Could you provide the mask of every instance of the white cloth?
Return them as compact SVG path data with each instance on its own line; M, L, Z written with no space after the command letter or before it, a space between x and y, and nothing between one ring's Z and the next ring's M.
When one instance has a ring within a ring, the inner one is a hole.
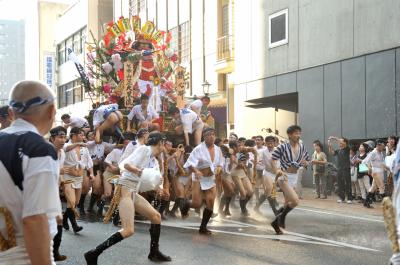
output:
M105 153L108 153L112 151L115 146L115 144L111 144L106 142L103 142L97 145L95 141L88 141L86 144L89 152L92 159L97 159L101 160L104 159L105 155Z
M362 162L363 163L367 165L371 165L372 167L372 173L382 173L384 170L384 165L385 161L384 160L384 156L383 152L378 152L376 148L374 150L370 152L367 156Z
M109 153L106 157L104 161L106 163L111 165L118 166L118 164L122 156L122 150L120 149L115 149Z
M209 177L202 177L200 180L202 190L207 190L213 188L215 185L215 172L217 167L223 167L223 156L221 151L218 146L214 145L214 154L215 152L214 160L212 160L206 144L203 142L195 147L191 153L184 166L184 168L194 167L200 169L210 167L211 171L213 172L213 176Z
M183 130L186 132L191 133L196 130L199 129L201 129L203 125L203 123L197 114L193 111L187 108L184 108L180 110L180 115L183 126Z
M149 146L143 145L139 147L138 147L134 152L122 161L119 165L120 170L121 174L121 178L119 179L128 179L132 181L138 182L140 181L140 177L133 173L125 169L125 164L129 163L130 164L140 169L149 168L159 168L158 162L156 158L152 155L151 147Z
M6 207L11 213L14 227L14 231L17 241L17 246L6 251L0 252L0 264L30 264L25 248L23 234L23 218L35 215L46 214L49 221L49 231L52 238L55 235L56 227L55 217L61 214L61 203L59 197L58 183L59 173L59 165L57 159L57 154L53 146L44 140L33 125L22 119L17 119L10 127L1 131L6 134L0 137L1 149L13 147L17 150L9 150L0 157L0 207ZM17 169L21 171L21 188L15 184L10 173L10 166L13 170L14 177L19 184ZM7 235L4 219L0 217L0 231L3 235ZM13 155L19 152L19 158L13 157L13 161L11 166L5 159L8 154ZM15 136L9 140L7 135L11 134ZM2 142L3 137L7 137L7 143ZM22 139L22 141L17 141L14 139Z
M161 111L161 100L159 90L159 86L154 86L154 83L151 81L149 81L138 79L138 85L139 89L142 94L146 93L147 89L147 85L148 87L149 85L152 90L152 92L149 98L149 105L151 105L157 112L160 111Z
M67 147L73 144L71 142L64 144L64 150L66 155L64 163L64 167L73 167L77 168L88 169L93 167L93 162L90 155L89 150L85 147L80 147L80 159L78 159L78 156L75 150L75 149L66 152Z
M203 103L201 99L196 99L198 100L193 101L189 106L191 110L192 110L198 114L200 114L201 110L203 106Z
M262 162L261 157L262 159L262 153L263 153L265 149L268 149L265 147L260 147L262 148L257 148L257 159L256 170L263 170L265 167Z
M62 149L61 148L58 152L58 161L60 169L64 167L64 163L66 156L65 151Z
M82 128L89 127L89 125L88 121L84 118L79 117L75 116L71 116L70 119L70 125L71 127L75 127Z
M258 158L259 163L261 166L261 170L263 170L271 172L273 168L273 164L272 164L274 161L272 157L272 155L275 150L275 148L274 147L271 151L267 148L264 148L259 154L259 160ZM276 165L276 169L280 167L280 163L279 160L275 160Z
M132 120L135 116L139 122L147 121L151 121L155 119L158 119L159 117L158 113L154 110L154 108L150 105L147 106L146 113L143 112L142 105L137 105L133 107L130 112L127 116L128 120Z
M118 110L118 104L111 104L107 105L103 105L96 109L93 116L93 125L95 128L99 126L105 120L104 118L104 114L107 112L113 112Z
M120 159L120 163L134 152L141 144L138 142L131 141L126 147L123 151L123 153Z

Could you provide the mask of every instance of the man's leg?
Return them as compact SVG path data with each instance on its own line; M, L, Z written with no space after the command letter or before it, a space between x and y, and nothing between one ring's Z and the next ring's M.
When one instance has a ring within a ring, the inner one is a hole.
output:
M338 187L338 194L339 198L341 201L345 201L345 178L344 174L342 170L339 170L338 173L337 177Z
M159 249L159 243L161 224L161 216L159 212L151 206L151 204L141 196L137 194L137 197L135 201L135 207L138 213L144 216L150 220L151 224L150 230L149 230L151 238L150 248L150 252L147 259L157 262L167 261L171 261L171 257L164 255Z

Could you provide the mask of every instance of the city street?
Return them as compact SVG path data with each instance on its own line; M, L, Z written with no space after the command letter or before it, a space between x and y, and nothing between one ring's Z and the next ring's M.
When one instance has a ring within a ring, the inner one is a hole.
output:
M382 218L378 216L378 209L371 210L373 214L365 214L364 209L359 205L343 205L344 211L329 210L305 206L301 206L292 212L287 219L287 229L284 235L276 236L269 224L272 217L272 212L267 205L263 205L261 215L253 213L249 218L241 218L238 210L232 210L233 218L214 218L209 226L215 233L210 237L199 236L197 230L201 219L191 210L191 217L184 221L180 219L170 219L163 223L160 245L162 251L171 256L173 260L171 264L305 264L309 265L316 264L358 264L362 265L373 264L386 264L391 254L390 244L387 238ZM69 257L67 261L59 264L84 264L83 252L95 246L117 230L112 224L108 225L96 222L81 221L84 229L79 235L75 235L71 232L64 232L61 252ZM140 221L136 223L136 230L134 236L113 247L100 256L99 264L151 264L147 259L149 241L148 224Z

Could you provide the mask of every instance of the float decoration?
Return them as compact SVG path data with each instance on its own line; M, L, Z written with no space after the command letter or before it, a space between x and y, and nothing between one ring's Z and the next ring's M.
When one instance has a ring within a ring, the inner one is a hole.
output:
M121 16L117 22L108 22L105 33L100 40L96 40L92 33L93 43L88 44L87 61L86 66L90 85L101 98L101 101L112 102L123 102L123 107L128 108L132 107L137 99L143 94L147 94L150 98L150 102L157 111L161 111L165 110L163 103L166 101L175 103L177 98L177 87L174 79L176 78L175 71L178 65L178 57L174 50L170 49L171 34L156 29L153 22L147 20L142 27L140 17L134 16L129 19Z

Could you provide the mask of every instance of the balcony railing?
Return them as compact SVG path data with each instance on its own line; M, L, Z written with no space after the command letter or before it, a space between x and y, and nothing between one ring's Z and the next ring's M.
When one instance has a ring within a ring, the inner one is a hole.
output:
M233 36L231 35L226 35L217 39L217 61L226 60L233 58L234 54L233 53Z

